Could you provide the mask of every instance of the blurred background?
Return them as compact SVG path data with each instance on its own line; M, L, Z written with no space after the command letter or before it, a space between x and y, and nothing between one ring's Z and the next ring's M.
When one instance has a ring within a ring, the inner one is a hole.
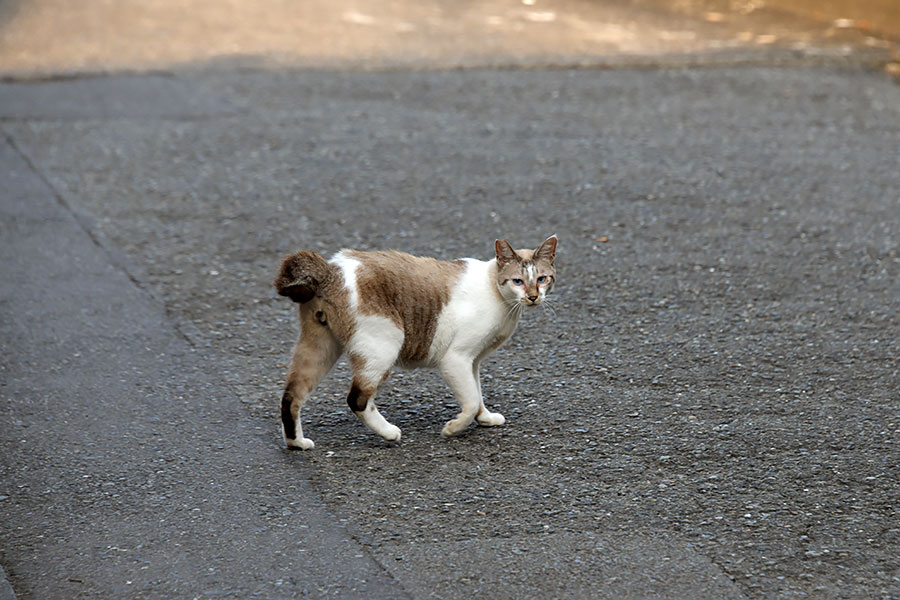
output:
M189 2L173 0L71 2L67 0L3 0L0 4L0 71L8 77L103 71L169 69L192 64L215 62L230 66L278 65L330 67L465 66L515 64L589 64L649 60L662 54L681 56L704 53L707 60L737 59L748 51L789 52L793 59L861 53L881 56L900 33L900 3L895 0L506 0L467 1L281 0L196 0Z

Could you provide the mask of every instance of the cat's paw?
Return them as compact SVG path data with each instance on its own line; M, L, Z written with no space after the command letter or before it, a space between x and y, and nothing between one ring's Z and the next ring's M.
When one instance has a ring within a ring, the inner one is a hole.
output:
M463 420L458 418L447 422L442 430L441 435L444 437L450 437L458 434L467 428L471 423L471 418L467 420Z
M378 432L386 441L399 442L401 438L401 432L400 428L392 424L387 423L383 430Z
M482 426L500 426L505 424L505 417L499 413L492 413L485 410L476 417L478 424Z
M285 439L286 446L289 448L308 450L314 448L315 444L311 439L307 438L298 438L296 439Z

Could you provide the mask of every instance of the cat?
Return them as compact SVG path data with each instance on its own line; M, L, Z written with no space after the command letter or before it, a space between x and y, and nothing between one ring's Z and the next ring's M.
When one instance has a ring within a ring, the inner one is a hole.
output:
M301 405L342 354L347 353L353 375L347 403L356 416L370 429L388 441L400 441L401 430L381 416L374 403L375 393L394 365L406 368L437 367L460 404L460 413L443 427L443 436L458 434L474 421L483 426L503 426L506 418L484 407L478 365L511 336L524 309L541 305L554 286L557 237L552 235L535 250L514 250L507 240L495 240L495 258L485 261L468 258L445 262L398 252L341 250L328 261L316 252L302 250L284 258L274 284L277 292L299 304L300 336L294 348L281 404L284 443L290 448L311 449L315 443L304 436L300 420Z

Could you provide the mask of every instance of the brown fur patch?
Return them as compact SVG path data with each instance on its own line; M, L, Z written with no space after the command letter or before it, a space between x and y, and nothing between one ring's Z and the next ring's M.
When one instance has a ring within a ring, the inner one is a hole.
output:
M348 394L347 403L351 410L355 412L360 412L365 410L368 400L368 394L364 394L360 386L355 381L351 384L351 388Z
M330 264L326 263L330 270L326 276L322 276L318 284L315 297L310 301L300 304L301 339L305 336L317 336L316 329L324 327L330 330L342 346L347 344L355 329L354 321L350 312L350 305L349 294L345 286L343 277L339 269Z
M333 365L342 352L342 345L329 329L321 325L314 315L318 306L324 304L321 299L315 298L312 302L299 306L301 333L294 349L285 389L296 400L303 402L306 397Z
M394 321L404 332L404 343L399 356L400 364L412 364L426 359L434 336L440 312L449 300L452 290L465 269L465 261L442 261L391 251L363 252L352 251L347 254L361 263L356 275L359 294L359 310L361 314L375 314L385 316Z
M522 263L527 263L532 262L534 251L525 249L521 250L517 250L516 252L519 258Z
M295 403L290 391L285 390L283 394L281 404L281 416L283 424L285 438L293 441L296 437L295 419L299 409L299 403Z
M300 251L284 258L274 284L278 293L300 303L308 302L316 295L321 285L327 285L328 280L335 277L335 268L327 263L323 257L314 251Z

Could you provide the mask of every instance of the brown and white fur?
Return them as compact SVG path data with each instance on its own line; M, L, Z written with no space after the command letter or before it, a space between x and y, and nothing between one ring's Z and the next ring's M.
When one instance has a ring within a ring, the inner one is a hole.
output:
M392 251L364 252L343 249L327 261L315 252L301 251L284 258L275 284L276 290L299 304L300 336L294 349L281 406L284 441L289 448L311 449L315 443L303 435L299 410L310 393L345 351L354 374L347 401L354 414L368 427L388 441L399 441L402 432L379 413L374 402L375 393L393 366L438 368L460 404L461 412L442 429L445 436L459 433L475 421L484 426L503 425L505 417L487 410L482 397L479 373L480 362L510 337L524 308L540 305L554 286L557 237L551 236L535 250L516 250L505 240L495 241L496 258L486 261L471 259L440 261Z

